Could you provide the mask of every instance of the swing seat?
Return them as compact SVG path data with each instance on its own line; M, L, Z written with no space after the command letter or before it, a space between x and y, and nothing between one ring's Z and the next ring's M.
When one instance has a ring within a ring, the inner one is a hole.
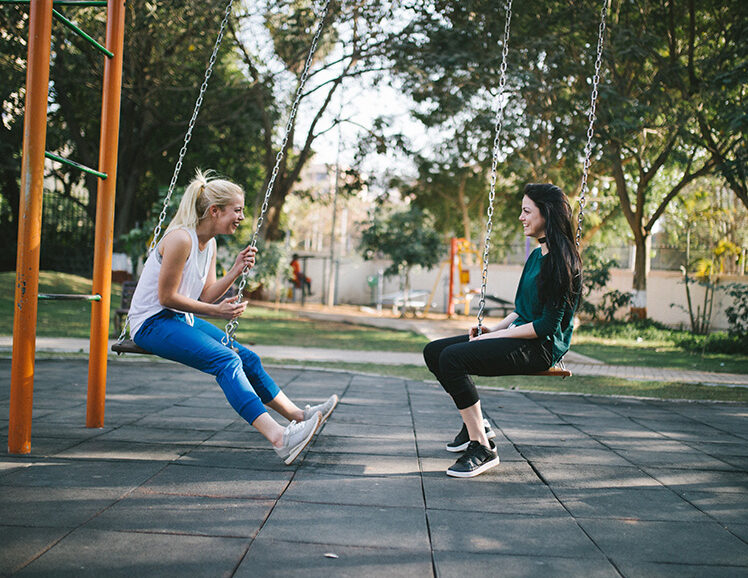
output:
M127 339L120 342L114 343L111 348L113 352L117 353L117 355L121 355L127 353L140 354L151 355L151 352L144 349L135 344L131 339Z
M529 375L544 376L552 376L564 378L572 376L572 372L564 367L557 366L553 366L547 370Z

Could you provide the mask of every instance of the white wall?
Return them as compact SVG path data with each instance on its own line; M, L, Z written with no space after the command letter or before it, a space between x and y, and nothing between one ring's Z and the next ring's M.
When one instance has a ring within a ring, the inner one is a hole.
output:
M653 320L675 327L690 328L688 313L677 307L671 307L672 302L686 308L686 293L680 272L664 271L651 271L648 277L647 304L648 315ZM372 305L371 289L367 283L368 276L376 276L379 269L386 269L390 261L363 261L359 258L353 257L340 260L338 279L337 302L341 304ZM449 271L447 266L437 267L430 271L417 268L411 272L411 289L432 291L436 283L432 311L445 312L446 288ZM489 265L487 292L512 302L523 267L516 265ZM314 294L310 302L322 302L324 258L310 258L307 262L307 275L311 277ZM725 329L729 326L724 311L731 301L724 291L718 291L713 302L712 329ZM631 290L633 271L625 269L612 269L611 281L602 293L614 289L626 292ZM481 269L479 265L466 267L470 272L470 288L479 289L481 281ZM398 278L385 278L383 294L393 293L400 290ZM692 284L691 292L694 308L703 302L703 288ZM748 283L748 276L722 276L721 285L734 282ZM477 311L478 298L474 297L471 313ZM464 307L458 306L457 312L464 313ZM593 301L600 296L593 294Z

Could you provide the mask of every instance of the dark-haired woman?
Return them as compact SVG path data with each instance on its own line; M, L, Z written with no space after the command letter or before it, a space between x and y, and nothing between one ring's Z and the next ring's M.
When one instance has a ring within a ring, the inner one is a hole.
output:
M424 348L424 358L429 369L452 398L463 419L463 427L452 443L447 444L447 450L464 453L446 473L454 477L474 477L498 465L499 457L492 439L495 435L487 421L483 419L479 396L470 375L493 376L535 373L546 370L560 360L569 348L573 327L573 320L581 288L581 260L575 243L571 208L567 198L559 188L550 184L529 184L524 188L520 218L525 235L536 239L540 246L531 253L523 269L515 299L515 310L493 327L471 328L470 334L433 341Z

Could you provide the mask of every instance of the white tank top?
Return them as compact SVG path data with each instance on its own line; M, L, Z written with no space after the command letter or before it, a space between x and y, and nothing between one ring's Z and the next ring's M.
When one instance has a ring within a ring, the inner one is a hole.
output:
M170 309L161 304L158 297L158 281L161 267L162 257L159 250L162 239L147 259L132 299L129 314L130 333L133 337L147 319L165 309ZM215 249L215 240L211 239L204 250L200 251L197 236L194 229L182 228L190 234L191 246L190 254L185 264L180 285L178 289L179 294L196 300L200 297L207 279L210 266ZM191 313L181 312L186 314L188 323L192 325L194 321Z

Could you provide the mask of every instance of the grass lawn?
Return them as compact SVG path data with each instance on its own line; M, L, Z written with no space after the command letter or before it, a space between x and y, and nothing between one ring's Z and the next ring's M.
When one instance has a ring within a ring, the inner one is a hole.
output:
M415 333L299 318L290 312L255 307L249 309L241 319L235 336L243 343L363 350L379 350L401 352L421 352L428 339ZM71 301L39 301L37 312L37 335L51 337L57 336L89 338L91 303ZM78 276L53 272L40 272L40 293L76 293L85 294L91 292L91 281ZM13 330L13 313L15 272L0 273L0 335L11 335ZM120 285L112 285L112 310L120 303ZM222 329L226 325L224 320L211 320ZM110 335L114 335L113 324L110 324Z
M276 311L262 307L250 307L241 319L235 334L239 341L246 344L278 345L354 350L406 352L421 352L428 341L424 336L413 332L399 331L329 321L315 320L296 317L293 313L285 311ZM210 320L223 330L226 322L219 320Z
M406 352L420 352L428 340L419 334L340 323L298 318L292 312L253 307L242 317L236 337L246 344L279 345L340 349ZM578 376L563 380L558 378L519 376L500 378L476 378L479 385L528 390L567 392L606 395L627 395L673 399L694 399L748 402L748 388L717 387L678 383L625 380L621 378ZM708 353L703 356L681 350L665 339L649 338L640 342L634 338L610 338L587 334L581 329L574 336L573 350L611 364L748 373L748 355L728 355ZM37 335L48 336L89 337L91 304L86 302L39 301ZM417 380L432 380L432 376L424 366L396 366L361 363L341 363L309 362L304 365L325 367L395 376ZM59 293L91 293L91 282L83 278L62 273L42 272L40 276L40 292ZM15 273L0 273L0 335L12 335ZM119 304L119 286L114 284L112 298L113 309ZM215 324L223 329L225 322L216 319ZM276 361L285 365L288 361Z
M572 343L572 350L612 365L638 366L747 374L748 370L748 354L706 353L702 355L684 350L667 341L644 341L638 342L634 339L612 339L575 333Z
M748 402L748 388L717 386L707 386L696 384L673 382L647 381L638 381L612 377L582 376L575 376L565 379L546 377L520 376L507 376L499 378L476 377L475 382L478 386L495 387L511 390L561 392L601 395L619 395L668 399L676 399ZM306 367L317 367L369 373L397 377L414 380L434 380L434 376L424 366L404 365L384 365L368 363L311 362L301 364ZM274 360L265 358L262 363L287 366L296 365L285 360Z
M53 301L39 300L37 310L37 336L89 337L91 303L84 301ZM92 290L92 281L79 276L64 273L40 271L39 293L80 294L90 294ZM15 272L2 272L0 276L0 335L13 335L13 310L15 298ZM113 308L117 307L120 301L120 286L113 284L112 299Z

